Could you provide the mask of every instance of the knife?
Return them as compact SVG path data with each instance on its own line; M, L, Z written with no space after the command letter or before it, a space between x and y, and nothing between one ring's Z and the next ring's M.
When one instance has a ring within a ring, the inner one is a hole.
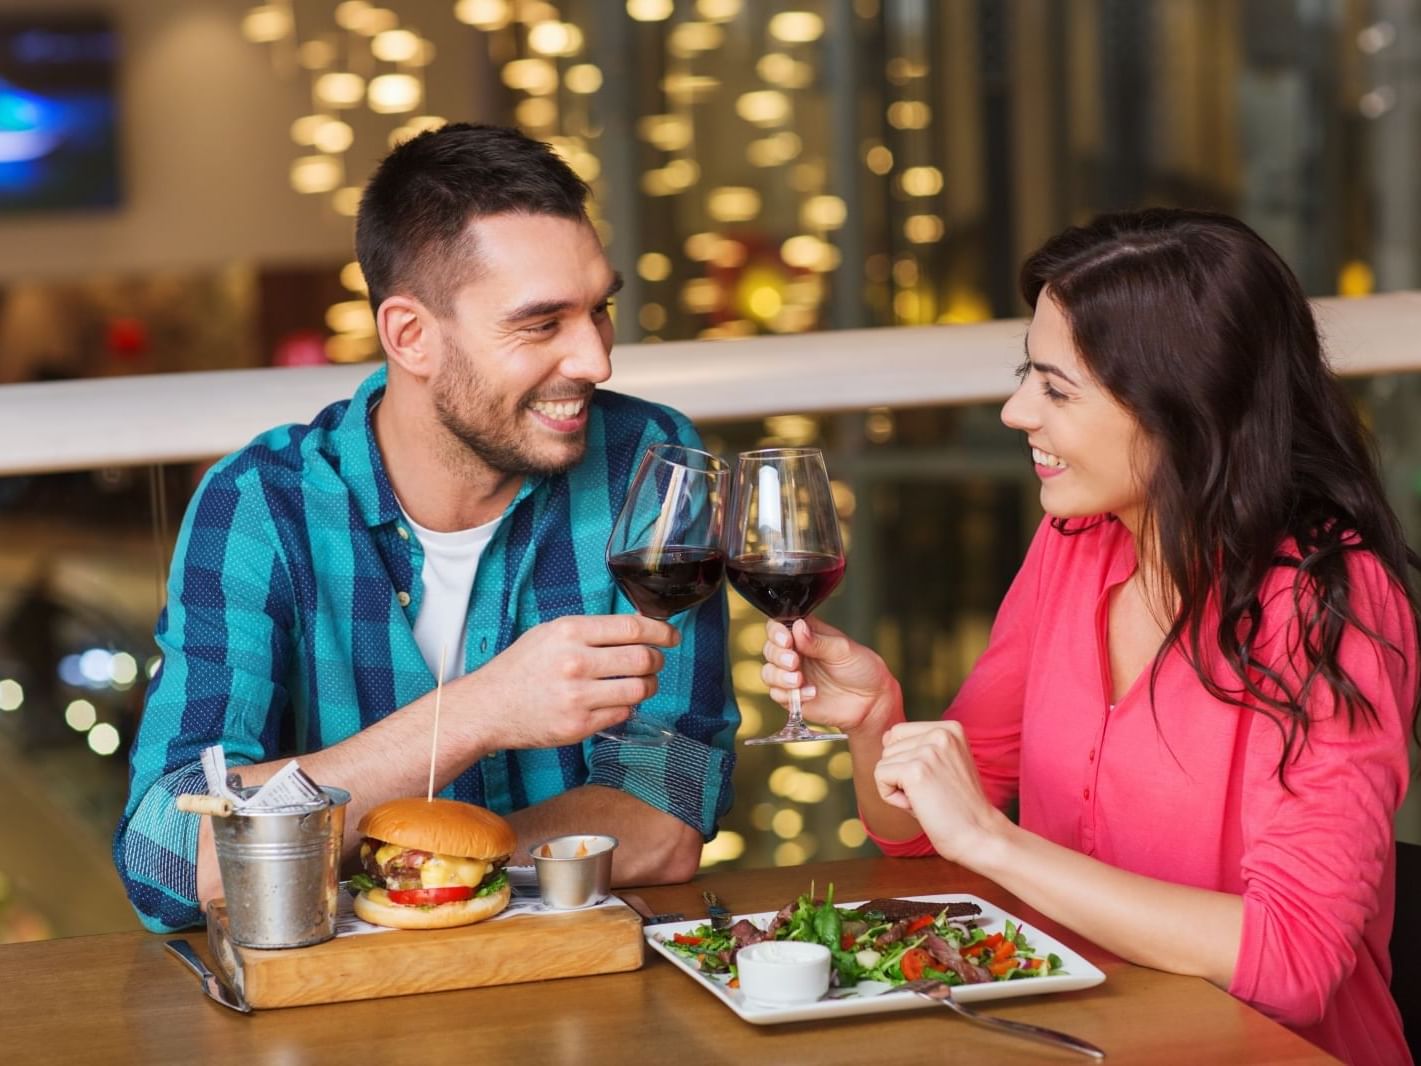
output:
M189 968L199 977L204 993L211 999L224 1006L244 1014L251 1013L251 1008L240 995L230 990L202 960L185 939L176 938L165 941L165 947Z

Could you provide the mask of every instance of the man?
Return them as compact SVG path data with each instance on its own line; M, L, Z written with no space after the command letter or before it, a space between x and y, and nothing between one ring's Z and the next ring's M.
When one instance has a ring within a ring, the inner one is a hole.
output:
M613 875L620 884L686 880L729 803L737 715L727 673L723 595L669 623L642 618L617 593L605 569L604 546L642 451L656 441L699 442L683 415L595 387L610 376L610 301L620 285L584 212L586 187L547 147L511 130L456 124L420 136L390 153L364 191L356 243L387 361L350 399L327 408L310 425L275 428L213 467L188 508L157 633L164 664L153 680L132 757L130 798L115 837L115 861L143 922L156 931L192 925L222 889L208 820L175 811L174 796L207 790L198 762L201 749L219 742L247 785L263 782L296 751L310 778L351 791L346 848L365 809L393 797L426 792L438 671L444 662L435 790L506 813L525 849L538 839L568 832L606 832L621 839ZM644 699L639 712L678 734L664 747L635 746L592 736L619 723Z

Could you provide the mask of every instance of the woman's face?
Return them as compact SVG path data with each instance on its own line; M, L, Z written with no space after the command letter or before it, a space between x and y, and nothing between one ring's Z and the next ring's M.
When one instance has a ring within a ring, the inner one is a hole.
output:
M1134 533L1138 533L1144 501L1144 479L1150 468L1149 444L1137 421L1090 374L1076 351L1067 318L1047 290L1042 292L1026 339L1027 360L1022 369L1021 383L1003 407L1001 419L1009 427L1026 433L1035 469L1041 480L1041 503L1046 513L1059 518L1085 517L1108 513L1116 515Z

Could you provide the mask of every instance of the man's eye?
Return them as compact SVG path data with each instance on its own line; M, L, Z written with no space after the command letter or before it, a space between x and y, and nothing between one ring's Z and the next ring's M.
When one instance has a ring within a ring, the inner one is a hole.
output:
M538 334L550 334L555 331L558 325L557 319L544 322L527 327L527 332Z
M595 306L593 310L594 314L598 316L603 316L608 314L614 305L614 301L609 299Z

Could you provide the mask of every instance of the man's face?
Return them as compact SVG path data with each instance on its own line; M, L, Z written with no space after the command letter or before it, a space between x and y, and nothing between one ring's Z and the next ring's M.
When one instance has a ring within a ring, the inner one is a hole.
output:
M440 367L431 383L435 411L442 425L478 459L499 472L515 475L545 475L564 471L577 464L584 454L590 401L595 386L609 377L613 329L608 306L620 283L589 223L544 215L504 214L473 221L479 260L476 278L455 293L452 315L439 321L443 342Z

